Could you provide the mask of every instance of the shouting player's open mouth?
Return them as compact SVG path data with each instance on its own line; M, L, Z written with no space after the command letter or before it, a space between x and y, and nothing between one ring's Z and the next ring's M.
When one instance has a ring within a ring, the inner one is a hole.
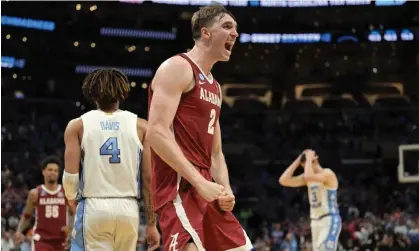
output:
M226 42L225 45L225 49L231 54L232 49L234 45L234 42Z

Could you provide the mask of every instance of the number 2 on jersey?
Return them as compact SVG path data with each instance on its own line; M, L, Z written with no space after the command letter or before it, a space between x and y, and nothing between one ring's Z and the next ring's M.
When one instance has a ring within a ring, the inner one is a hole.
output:
M117 137L109 137L101 147L100 150L100 154L101 156L105 155L109 155L111 156L109 159L109 163L113 164L122 162L121 161L120 158L120 150L118 147L118 142Z
M216 115L216 113L215 109L211 109L210 116L210 120L208 126L208 130L207 132L212 135L214 134L214 127Z

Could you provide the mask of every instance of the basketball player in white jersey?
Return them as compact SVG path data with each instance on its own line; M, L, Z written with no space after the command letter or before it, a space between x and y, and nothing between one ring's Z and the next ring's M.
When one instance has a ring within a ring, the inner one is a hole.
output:
M337 203L337 195L338 181L334 172L330 169L322 168L314 151L310 150L305 150L285 171L281 176L279 182L282 186L295 187L307 186L310 206L311 228L312 235L313 251L336 251L338 244L338 240L341 229L341 220ZM294 177L294 172L299 166L303 166L304 173Z
M159 247L160 236L157 230L150 193L151 168L150 163L150 150L145 138L147 122L131 112L119 110L119 102L127 98L130 89L127 77L117 69L98 69L88 75L83 82L82 91L87 100L96 105L97 109L84 114L79 118L71 120L66 129L64 137L66 147L65 152L65 170L63 176L63 182L66 195L69 201L73 201L77 198L76 218L72 234L71 250L106 251L134 251L136 248L139 224L139 211L138 200L140 196L141 184L147 211L148 226L146 232L151 251Z

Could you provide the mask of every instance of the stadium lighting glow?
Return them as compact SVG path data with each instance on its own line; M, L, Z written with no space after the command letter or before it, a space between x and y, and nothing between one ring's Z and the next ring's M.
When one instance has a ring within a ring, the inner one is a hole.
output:
M46 20L42 20L26 18L7 16L2 16L1 19L1 25L4 26L11 26L25 28L41 30L49 31L53 31L55 28L55 22L50 21Z
M25 63L25 59L18 59L14 57L8 56L1 56L1 67L4 68L24 68L26 61Z
M106 66L101 66L81 65L77 65L75 69L75 73L89 73L97 69L102 68L117 68L128 76L141 77L152 77L153 73L152 69L150 68L130 68L126 67Z
M176 32L155 31L149 30L138 30L132 29L116 28L102 27L100 30L100 34L103 36L125 37L145 38L159 40L175 40L176 38Z
M331 43L331 33L312 33L290 34L276 34L272 33L268 34L256 33L251 34L243 33L240 36L239 41L242 43L291 43L289 44L296 43L315 43L320 42Z
M370 0L305 0L217 0L216 2L226 6L245 7L290 7L288 8L297 7L310 7L333 6L345 6L366 5L370 5L372 1ZM151 2L159 4L181 5L202 6L211 4L214 1L210 0L146 0L120 0L120 2L136 4L141 4L145 2ZM385 1L390 2L390 5L402 5L407 0L395 0L398 4L391 4L392 0L379 0L376 2L383 2ZM386 4L375 4L378 6Z

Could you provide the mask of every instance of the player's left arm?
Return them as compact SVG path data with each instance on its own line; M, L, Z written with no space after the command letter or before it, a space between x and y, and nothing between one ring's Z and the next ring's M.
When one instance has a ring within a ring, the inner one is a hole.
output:
M81 157L81 137L83 130L83 123L81 118L77 118L70 121L68 124L64 134L65 148L65 157L64 155L65 163L65 169L63 173L63 184L65 192L66 197L69 201L70 204L73 203L76 198L79 185L79 168Z
M220 124L218 120L215 126L213 143L212 150L212 158L211 173L213 178L216 182L224 187L227 193L233 194L230 184L229 179L228 169L226 164L224 155L222 149L222 145Z
M233 193L230 184L228 170L225 159L222 149L222 139L220 126L219 119L218 119L215 126L213 142L212 149L212 153L211 173L214 180L225 188L225 193L233 195ZM222 91L221 87L219 83L217 83L220 94L220 98L222 101Z
M235 203L235 197L231 188L228 170L224 155L222 149L222 139L220 126L219 119L218 119L215 126L213 142L212 148L211 165L211 173L214 180L225 188L223 195L218 199L218 204L221 209L225 211L232 211L234 207ZM218 83L218 88L220 92L220 99L222 100L221 86Z
M224 186L225 190L222 196L218 200L218 204L220 208L224 211L232 211L234 207L235 203L235 197L232 190L230 185L229 178L228 169L226 164L224 155L222 150L222 146L221 133L219 121L218 120L215 126L213 145L212 152L212 158L211 173L214 180L220 185Z

